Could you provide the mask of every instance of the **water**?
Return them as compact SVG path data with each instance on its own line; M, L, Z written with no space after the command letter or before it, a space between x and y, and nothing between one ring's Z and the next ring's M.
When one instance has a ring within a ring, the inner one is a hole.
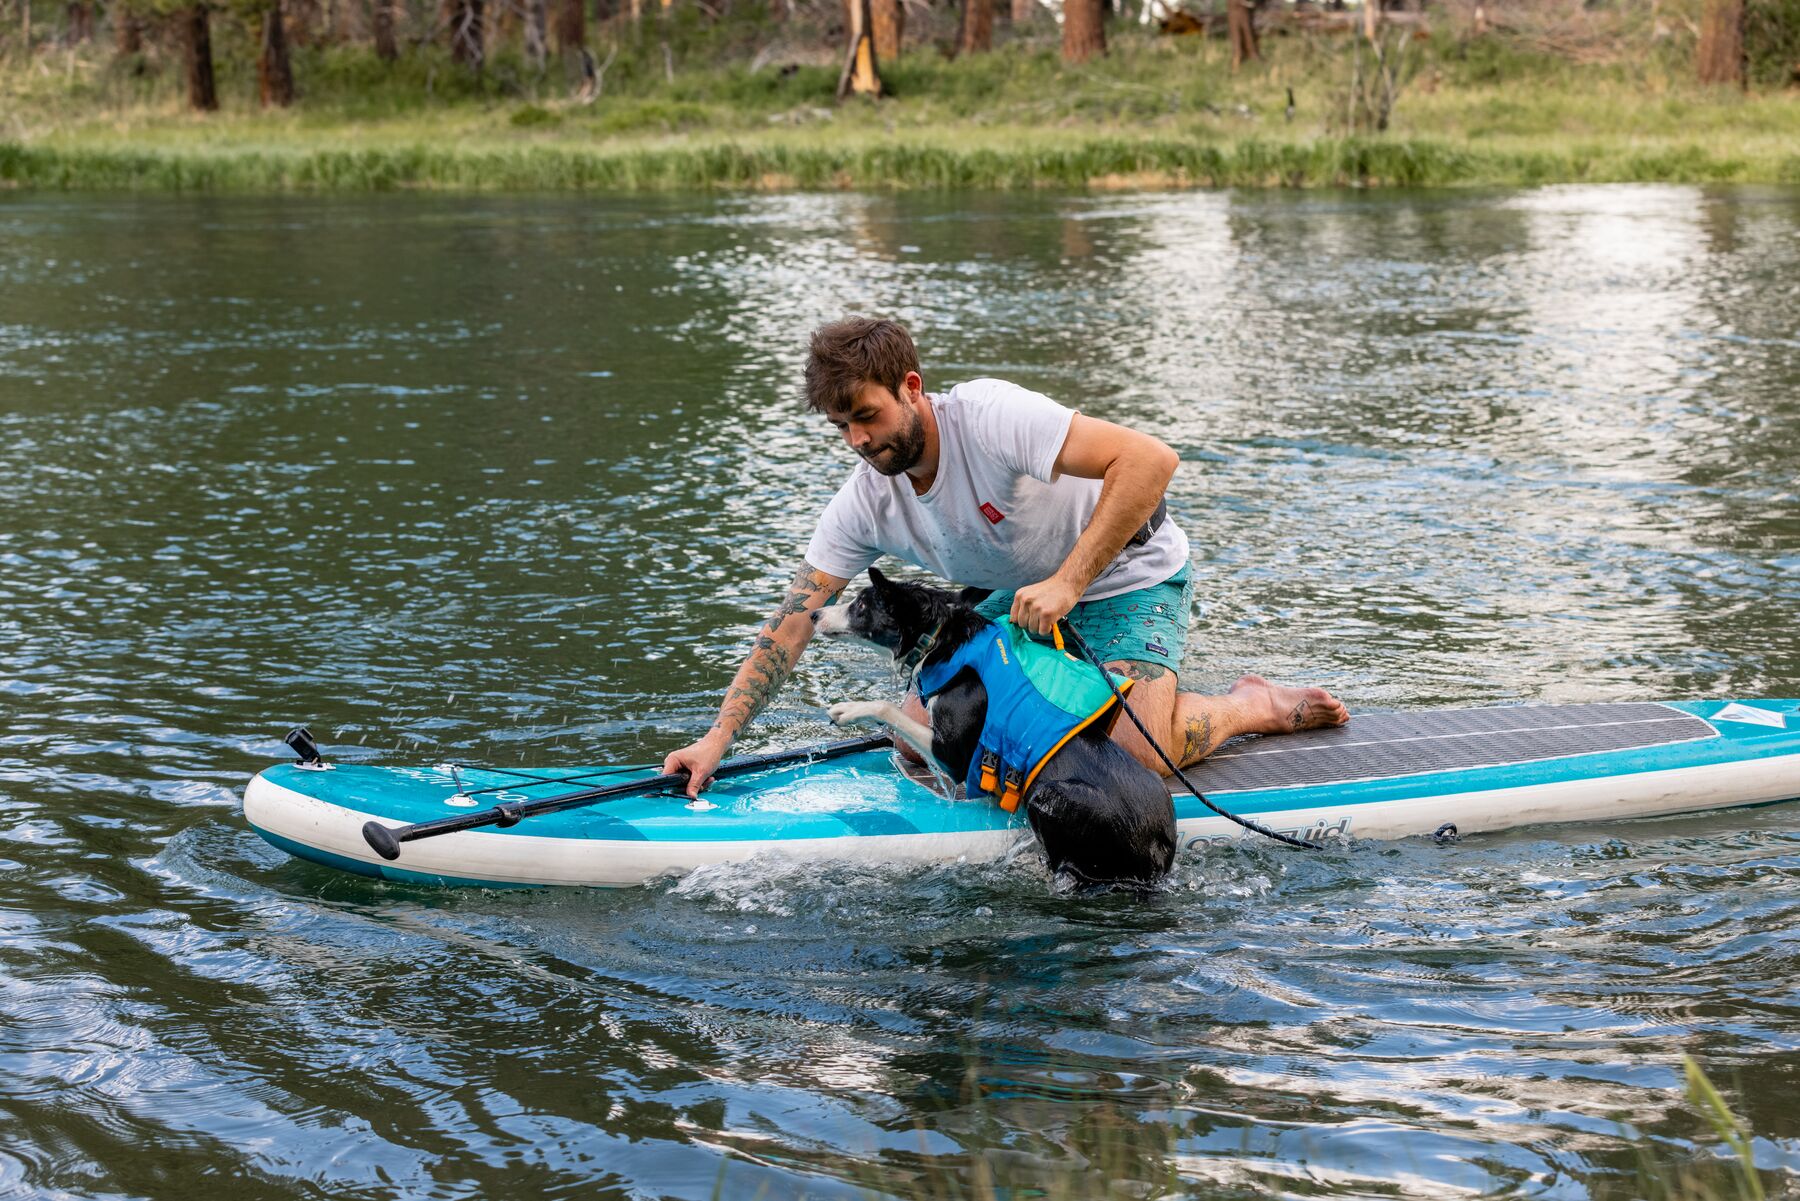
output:
M1094 1196L1628 1196L1691 1168L1725 1182L1714 1136L1681 1095L1681 1055L1694 1054L1757 1133L1755 1156L1776 1194L1800 1179L1800 834L1788 808L1474 838L1457 847L1362 843L1314 857L1252 845L1184 861L1168 893L1146 901L1055 897L1034 860L923 871L740 867L628 892L455 892L382 885L292 861L249 834L235 808L242 785L304 718L339 756L522 763L653 760L700 729L848 460L796 398L805 331L848 310L878 310L911 323L931 387L993 373L1162 435L1184 456L1170 505L1193 537L1204 607L1186 658L1189 684L1219 689L1244 670L1330 685L1355 707L1800 694L1800 192L1574 187L1507 193L587 199L0 199L0 1194L26 1196L485 1197ZM893 686L874 660L843 649L814 653L743 749L829 737L822 706Z

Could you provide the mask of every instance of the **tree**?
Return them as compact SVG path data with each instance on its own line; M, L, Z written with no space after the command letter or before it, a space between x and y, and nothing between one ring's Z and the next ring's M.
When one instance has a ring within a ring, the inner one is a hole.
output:
M883 93L871 27L870 0L847 0L850 20L850 45L837 90L837 97L840 101L850 94L878 97Z
M69 0L66 6L66 39L68 43L75 44L88 41L92 38L94 25L94 6L86 0Z
M288 107L294 99L295 90L280 0L274 0L263 12L260 49L257 65L260 104L264 107Z
M533 69L540 72L544 69L547 59L547 23L546 0L524 0L524 35L526 56Z
M585 8L582 0L557 0L556 17L553 31L558 52L564 54L571 53L583 47L586 41Z
M1010 17L1016 28L1020 24L1030 20L1039 7L1039 0L1011 0L1010 7Z
M112 8L116 55L122 60L142 53L142 17L122 0L115 0Z
M444 10L453 60L476 71L481 71L484 61L483 0L445 0Z
M372 13L372 33L376 54L384 62L395 62L398 57L395 14L396 0L373 0Z
M1744 0L1704 0L1697 58L1700 83L1705 84L1734 84L1741 87L1747 86Z
M1104 0L1065 0L1061 58L1066 64L1077 65L1106 52L1103 11Z
M993 0L963 0L957 46L957 53L962 54L986 53L992 48Z
M217 111L218 104L210 37L210 14L206 5L201 2L177 11L174 19L182 46L189 102L191 107L199 111Z
M1245 62L1261 59L1250 0L1227 0L1228 28L1232 51L1232 67L1234 71Z
M892 62L897 59L901 51L906 15L902 0L870 0L871 27L877 61Z

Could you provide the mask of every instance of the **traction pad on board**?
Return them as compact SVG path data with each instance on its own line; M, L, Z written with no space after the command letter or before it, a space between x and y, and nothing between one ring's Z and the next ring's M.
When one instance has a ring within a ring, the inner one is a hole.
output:
M1183 770L1204 794L1311 786L1523 763L1568 756L1642 748L1712 737L1717 733L1707 721L1654 702L1529 706L1354 715L1348 725L1275 737L1253 736L1231 740L1197 766ZM1186 794L1178 781L1170 780L1172 792Z

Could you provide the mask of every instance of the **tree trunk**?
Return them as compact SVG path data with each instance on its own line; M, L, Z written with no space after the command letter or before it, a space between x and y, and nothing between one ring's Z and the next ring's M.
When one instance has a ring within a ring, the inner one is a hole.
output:
M32 43L31 7L30 0L19 0L21 35L21 41L27 60L30 58Z
M1705 0L1702 13L1700 35L1697 57L1700 82L1704 84L1732 84L1742 87L1747 86L1745 39L1745 0Z
M284 0L284 35L291 46L309 46L319 43L323 12L319 0Z
M66 7L66 19L65 40L71 45L82 43L91 39L93 34L94 16L93 6L85 0L70 0Z
M142 53L142 19L120 0L114 0L112 13L114 24L115 52L121 59Z
M177 14L176 20L180 28L190 106L199 111L216 111L218 106L210 37L209 11L204 4L197 4Z
M362 0L336 0L331 29L331 36L336 43L344 45L360 45L366 38L364 7Z
M985 53L992 49L993 0L963 0L957 50L959 54Z
M449 0L449 30L453 61L480 72L484 61L483 0Z
M395 62L398 57L394 0L373 0L372 19L372 29L374 45L377 56L384 62Z
M533 70L540 72L544 70L547 59L547 25L546 0L525 0L524 25L524 37L526 57Z
M261 36L261 48L257 63L260 102L263 107L288 107L294 99L294 85L280 1L277 0L264 11Z
M1065 64L1078 65L1106 52L1105 35L1102 12L1104 0L1065 0L1062 40L1062 59Z
M1010 10L1011 20L1016 27L1023 23L1030 21L1039 8L1038 0L1011 0Z
M1252 11L1249 0L1227 0L1228 29L1232 51L1232 67L1235 71L1243 62L1260 59L1259 46Z
M558 52L564 54L571 53L585 46L586 34L586 16L583 0L558 0L554 33Z
M870 0L847 0L849 12L850 40L848 52L837 90L837 97L839 101L852 94L876 98L883 93L871 27Z
M870 0L870 13L875 53L878 61L895 62L901 51L906 15L902 0Z
M1381 19L1381 0L1363 0L1363 32L1366 39L1373 43L1377 40L1379 26Z

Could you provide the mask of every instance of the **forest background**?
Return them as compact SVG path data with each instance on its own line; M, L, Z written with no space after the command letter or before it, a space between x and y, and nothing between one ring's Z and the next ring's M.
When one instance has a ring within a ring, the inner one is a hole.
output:
M0 187L208 190L908 187L1522 184L1580 180L1800 182L1800 0L1373 0L1362 7L1288 0L212 0L7 0L0 30Z

